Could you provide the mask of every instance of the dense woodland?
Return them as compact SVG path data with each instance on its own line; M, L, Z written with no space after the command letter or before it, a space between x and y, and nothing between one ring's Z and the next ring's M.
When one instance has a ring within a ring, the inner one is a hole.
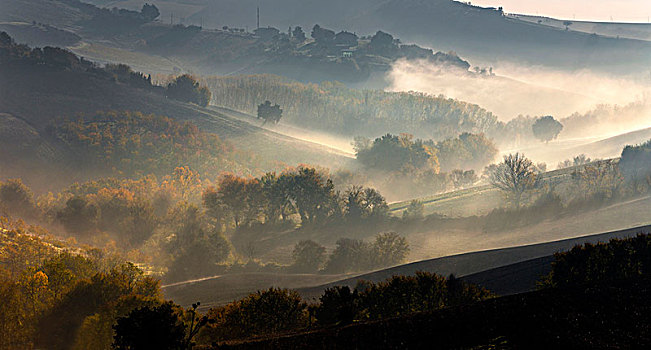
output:
M357 90L351 89L340 83L303 84L280 77L267 75L254 76L226 77L204 79L213 93L214 104L254 114L259 101L269 100L282 106L284 111L284 121L307 128L328 131L344 135L370 137L388 132L410 133L420 137L431 138L438 140L457 136L463 132L477 133L493 131L499 123L496 116L478 106L442 97L434 97L419 93L396 93L373 90ZM408 120L398 116L409 116Z
M50 134L74 150L77 155L76 163L82 166L87 166L99 173L130 177L152 174L159 176L167 175L179 166L187 166L203 174L217 175L226 169L240 173L248 173L261 163L253 154L237 150L229 143L220 139L217 135L203 132L192 122L180 122L170 118L127 111L123 112L98 112L92 116L80 116L76 118L53 121L48 129Z

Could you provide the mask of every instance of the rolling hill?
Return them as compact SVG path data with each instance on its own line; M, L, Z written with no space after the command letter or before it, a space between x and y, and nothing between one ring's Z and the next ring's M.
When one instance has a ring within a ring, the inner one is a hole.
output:
M627 38L640 40L651 41L651 25L648 23L627 23L605 22L598 22L569 20L563 20L547 17L517 14L509 14L509 16L520 20L549 26L561 29L566 29L566 22L570 23L567 27L569 30L582 32L590 34L594 33L605 36Z
M499 61L523 62L574 69L588 67L599 68L603 70L632 73L640 69L648 69L645 65L651 54L651 43L638 40L606 37L562 29L505 16L495 9L478 7L451 0L393 0L378 2L367 0L323 2L319 1L277 0L261 3L256 0L237 1L233 0L199 0L191 2L193 6L200 6L201 10L193 9L191 15L185 18L186 23L203 24L208 27L219 28L223 26L242 28L247 26L252 29L256 24L255 9L260 6L261 26L273 26L282 29L298 25L309 28L315 23L338 30L348 30L363 34L371 34L379 29L395 34L405 41L414 42L444 51L453 50L461 55L493 64ZM138 1L111 2L111 6L127 5L133 8L140 5ZM168 13L162 13L166 20L174 10L170 8ZM629 58L624 62L621 57ZM181 0L174 4L183 4Z
M337 285L355 286L358 280L381 281L395 275L410 275L418 271L427 271L445 275L452 273L469 281L490 287L499 294L510 294L532 290L535 286L535 281L543 274L549 271L550 256L559 251L567 250L578 244L589 242L601 242L617 237L628 237L651 230L650 224L606 233L588 235L536 244L514 246L506 248L484 250L419 261L373 272L348 276L311 274L304 275L272 274L237 274L211 277L163 286L165 296L182 305L188 305L200 299L203 308L225 304L259 290L272 286L286 288L297 289L306 300L318 298L326 288Z
M216 111L169 99L154 90L141 89L105 76L94 67L87 70L72 68L56 68L46 65L31 65L18 62L0 62L0 129L2 133L0 141L7 166L2 166L2 177L22 176L28 183L39 184L32 188L49 189L85 179L87 169L73 169L68 166L76 155L50 135L49 128L54 120L67 118L72 119L80 115L91 115L99 111L137 111L147 114L168 116L179 121L190 121L198 126L202 131L215 134L242 150L250 151L262 160L268 170L301 163L335 166L346 162L348 158L344 156L337 150L327 146L294 138L261 128L256 124L224 115Z

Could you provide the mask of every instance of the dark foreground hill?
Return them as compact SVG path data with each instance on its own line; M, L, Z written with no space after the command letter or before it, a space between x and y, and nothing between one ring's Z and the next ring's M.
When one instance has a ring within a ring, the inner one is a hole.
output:
M619 349L648 348L651 344L651 301L648 297L651 292L651 280L648 277L586 287L543 290L493 299L469 305L385 320L317 330L299 334L274 337L219 346L214 349L433 349Z

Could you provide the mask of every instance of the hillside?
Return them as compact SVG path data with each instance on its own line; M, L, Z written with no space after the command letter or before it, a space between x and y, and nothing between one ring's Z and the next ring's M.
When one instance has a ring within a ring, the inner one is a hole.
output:
M283 164L314 163L333 166L347 160L328 147L278 134L255 125L197 106L168 99L156 90L139 88L124 82L118 82L87 62L81 61L63 69L45 65L33 65L19 60L0 62L0 111L3 117L2 138L3 150L16 150L26 153L5 152L7 164L13 164L2 169L3 176L18 176L22 174L37 185L46 184L47 189L86 178L83 171L72 171L65 164L75 158L68 148L49 136L48 129L55 119L74 118L80 115L92 115L99 111L129 111L168 116L179 121L190 121L198 126L202 131L215 134L243 150L251 152L261 159L260 165L270 170ZM21 134L30 135L17 144L11 141ZM65 61L74 57L63 55ZM58 175L52 177L51 169ZM22 121L16 124L13 120Z
M606 241L614 237L629 237L650 230L651 226L646 225L638 227L606 233L587 235L576 238L565 239L536 244L515 245L508 248L482 250L420 261L368 273L349 276L310 274L289 275L285 274L237 274L211 277L163 286L163 291L167 297L183 305L189 305L199 299L203 305L210 306L224 304L270 286L297 289L306 300L310 300L321 295L324 289L336 285L347 285L354 288L358 280L382 281L394 275L410 275L422 270L444 275L452 273L458 276L464 276L469 281L492 287L505 294L530 290L532 279L534 283L542 272L548 271L549 256L556 252L570 249L575 245L590 242Z
M651 25L648 23L626 23L604 22L577 21L575 20L563 20L547 17L518 14L509 14L509 16L527 22L536 23L561 29L565 29L568 22L570 23L567 27L569 30L582 32L590 34L594 33L605 36L627 38L640 40L651 41Z
M351 139L356 136L376 137L388 133L410 133L418 137L439 140L456 136L463 132L479 133L484 132L494 136L502 125L494 114L476 105L443 97L436 97L418 93L408 93L386 92L378 90L355 90L338 83L305 84L274 75L252 75L250 76L213 77L205 78L206 85L213 91L212 104L252 114L256 114L256 108L260 101L269 100L281 105L284 111L283 120L300 127L342 136Z
M644 64L651 56L651 42L595 36L590 33L575 32L507 17L495 9L481 8L450 0L419 1L415 0L397 0L378 2L366 0L325 2L316 1L278 0L262 3L252 0L241 1L227 0L210 1L201 0L192 2L202 10L194 9L192 15L186 18L187 22L197 24L203 21L205 26L219 28L225 25L238 28L255 26L255 8L260 5L262 26L273 26L280 28L299 25L309 29L315 23L338 30L347 30L365 34L373 33L379 29L395 34L404 40L435 48L443 51L454 50L464 57L470 57L493 63L500 61L525 62L571 69L596 66L602 70L632 73L640 69L646 69ZM128 4L134 9L139 3L135 1L125 1L112 4ZM637 57L625 65L621 65L621 57ZM163 18L169 18L169 13L163 13Z
M395 49L386 50L371 44L371 37L361 38L351 32L335 32L324 28L322 32L327 36L317 40L308 39L312 25L295 33L271 27L258 28L250 31L241 27L220 26L203 28L200 24L186 18L174 22L174 13L169 14L170 21L161 16L150 17L141 12L142 5L132 10L111 7L103 8L75 0L30 0L29 4L60 15L68 14L67 20L57 20L15 5L8 6L8 13L0 16L0 23L5 21L5 30L31 44L43 44L56 45L64 42L53 35L51 43L44 34L37 40L33 40L37 25L44 23L54 30L74 36L66 43L70 46L81 40L74 48L80 54L88 54L99 62L112 61L118 50L124 55L137 59L136 66L145 66L149 56L153 64L148 72L166 72L159 63L162 58L174 62L174 69L211 74L231 74L235 72L243 74L270 73L284 75L303 81L339 80L352 83L364 81L374 75L380 75L389 70L392 63L401 58L424 59L441 66L448 65L467 70L470 65L452 53L437 52L411 44L402 44L396 41ZM139 58L128 52L139 52ZM88 46L94 46L92 50L87 50Z

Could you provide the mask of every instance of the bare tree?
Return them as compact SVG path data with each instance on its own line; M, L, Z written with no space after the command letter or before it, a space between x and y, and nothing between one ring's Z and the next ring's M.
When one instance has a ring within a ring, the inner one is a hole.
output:
M518 209L529 192L538 186L540 177L537 172L536 167L531 160L527 159L523 154L519 153L504 155L504 161L490 171L490 181L493 186L503 191L511 203Z

